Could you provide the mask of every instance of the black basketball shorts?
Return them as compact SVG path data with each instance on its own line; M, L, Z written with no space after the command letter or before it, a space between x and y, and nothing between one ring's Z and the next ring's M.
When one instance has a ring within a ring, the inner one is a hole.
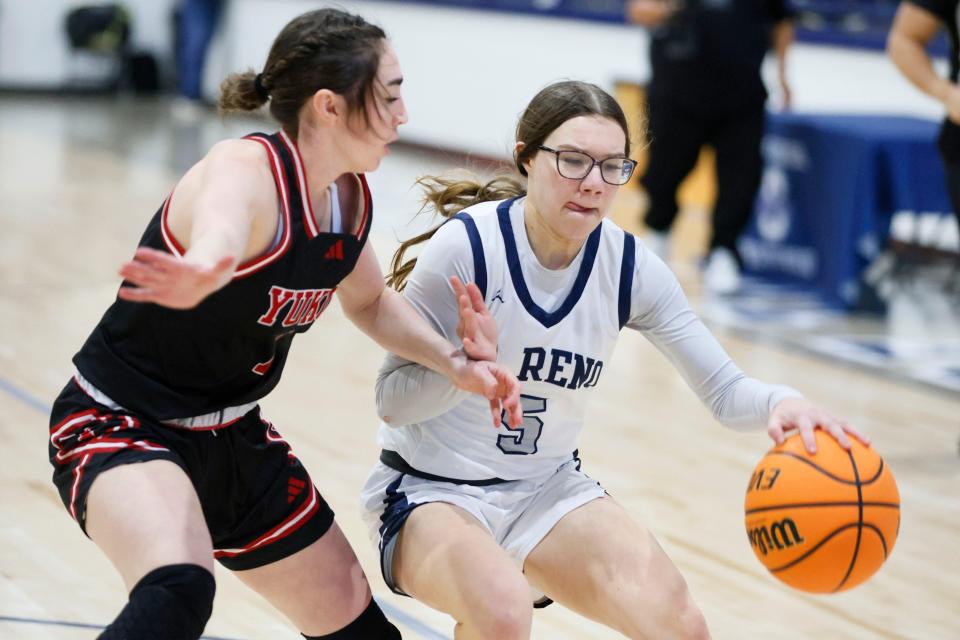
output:
M85 532L86 496L97 475L116 466L156 460L168 460L178 465L190 478L199 498L218 561L230 570L244 570L264 566L300 551L324 535L333 522L334 513L314 486L306 470L272 424L262 418L258 406L233 421L199 430L175 427L126 412L114 410L94 400L72 378L54 403L50 421L49 457L54 469L53 478L65 507Z

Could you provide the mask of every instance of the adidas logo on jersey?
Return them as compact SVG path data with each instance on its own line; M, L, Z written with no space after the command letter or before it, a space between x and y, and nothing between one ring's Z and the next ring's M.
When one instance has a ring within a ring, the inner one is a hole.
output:
M324 255L324 259L329 260L344 260L343 247L343 241L339 239L332 245L331 245Z
M288 480L288 504L293 502L296 498L303 490L306 484L305 482L291 476Z

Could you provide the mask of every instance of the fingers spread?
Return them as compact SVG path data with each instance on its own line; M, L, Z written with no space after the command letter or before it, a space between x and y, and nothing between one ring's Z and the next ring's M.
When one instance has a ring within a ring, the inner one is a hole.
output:
M866 446L870 446L870 441L869 437L864 434L854 427L844 421L845 422L841 422L841 427L843 431L853 436L863 444Z
M851 442L843 430L843 429L838 426L831 426L828 430L831 435L837 440L841 447L847 450L851 449Z
M159 270L164 271L176 268L182 264L181 259L168 253L147 247L138 247L134 255L134 260L151 266Z
M449 281L458 299L463 296L467 295L467 288L459 278L457 275L452 275L449 277Z
M493 425L496 429L501 425L502 419L501 417L503 412L501 405L500 399L493 399L489 401L491 413L493 420Z
M141 262L131 261L121 266L118 272L121 277L130 282L139 285L157 284L162 281L165 274L152 266Z
M784 429L778 418L774 417L771 417L767 426L767 432L770 438L778 445L783 443L784 439Z
M471 282L466 287L466 292L469 296L469 300L474 310L479 313L488 312L481 292L479 288L476 284Z
M814 432L815 425L808 415L799 415L796 420L797 426L806 449L811 454L815 454L817 450Z
M156 301L156 292L149 288L133 287L121 287L118 291L118 297L123 300L135 302L152 302Z

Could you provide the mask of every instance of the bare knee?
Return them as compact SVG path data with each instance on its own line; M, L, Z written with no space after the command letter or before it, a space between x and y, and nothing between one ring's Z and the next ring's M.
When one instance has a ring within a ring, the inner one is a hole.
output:
M605 595L597 605L597 610L606 612L600 615L600 619L626 636L633 639L656 640L663 638L686 640L708 640L710 636L705 619L689 592L681 577L674 583L643 586L635 582L623 582L613 579L604 591ZM623 597L614 596L621 593Z
M499 581L481 597L476 599L465 608L465 613L462 617L459 637L472 638L496 638L500 640L528 640L531 632L533 607L529 587L521 574L512 579Z
M704 616L692 598L684 583L670 595L667 610L669 614L669 621L666 627L672 630L670 636L686 640L709 640L710 634Z
M677 637L692 640L708 640L710 637L710 631L707 627L707 621L700 609L693 601L688 591L685 605L680 606L677 616Z

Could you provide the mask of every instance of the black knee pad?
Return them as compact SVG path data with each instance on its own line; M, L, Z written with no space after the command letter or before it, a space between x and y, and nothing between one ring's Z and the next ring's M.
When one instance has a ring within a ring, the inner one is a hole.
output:
M211 614L215 591L214 576L205 568L192 564L166 565L150 572L141 579L130 592L128 603L116 618L99 637L100 640L195 640L200 637Z
M333 633L322 636L307 636L303 634L306 640L401 640L402 637L399 630L391 623L387 619L375 600L372 598L367 608L352 622L345 627Z

